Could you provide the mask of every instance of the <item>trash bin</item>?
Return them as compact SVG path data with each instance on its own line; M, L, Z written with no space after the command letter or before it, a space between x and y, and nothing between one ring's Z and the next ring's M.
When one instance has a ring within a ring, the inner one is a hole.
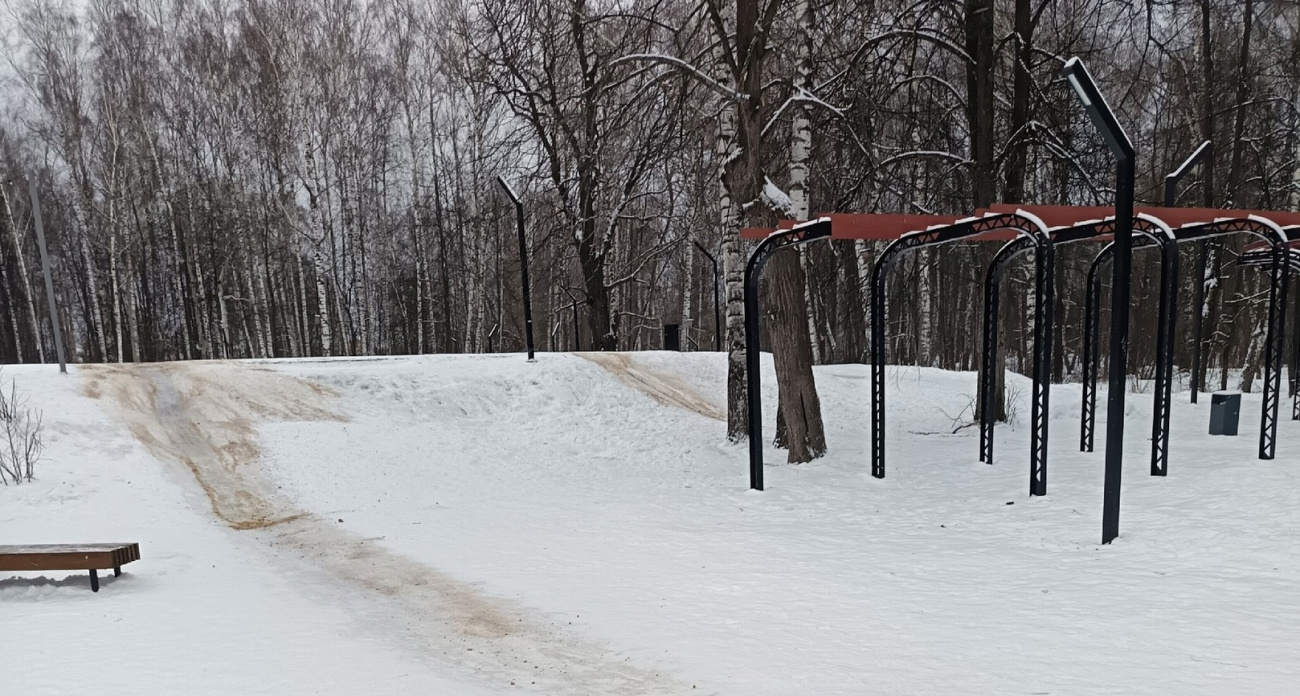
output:
M663 324L663 330L664 334L663 341L663 349L667 351L680 351L680 325L676 324Z
M1209 435L1225 435L1234 436L1238 434L1238 427L1241 403L1241 391L1221 391L1212 393Z

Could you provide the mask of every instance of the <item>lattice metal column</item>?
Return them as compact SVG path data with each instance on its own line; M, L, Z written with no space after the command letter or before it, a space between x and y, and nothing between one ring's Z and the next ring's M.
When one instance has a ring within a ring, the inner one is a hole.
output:
M1285 321L1285 307L1287 298L1289 274L1287 266L1289 250L1285 244L1275 244L1273 248L1273 259L1270 269L1269 318L1266 330L1266 343L1264 399L1261 418L1261 435L1259 453L1260 459L1271 459L1275 457L1279 403L1280 399L1282 358L1284 351Z
M1170 419L1172 389L1173 347L1177 308L1178 250L1176 240L1171 237L1158 240L1161 256L1160 290L1158 314L1156 357L1156 376L1154 388L1154 408L1152 432L1151 476L1163 476L1167 474Z
M1083 343L1081 432L1080 437L1080 451L1094 452L1095 436L1096 386L1099 367L1099 303L1101 279L1098 272L1104 259L1103 252L1097 256L1089 267L1086 284L1087 288L1085 302L1085 325Z

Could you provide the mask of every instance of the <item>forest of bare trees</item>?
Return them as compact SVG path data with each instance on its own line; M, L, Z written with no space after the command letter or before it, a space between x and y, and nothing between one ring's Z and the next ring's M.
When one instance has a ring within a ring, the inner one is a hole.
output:
M1086 59L1139 147L1139 202L1159 203L1161 179L1205 138L1219 154L1212 168L1185 181L1180 205L1274 209L1300 208L1300 4L1257 0L917 0L90 0L84 3L3 0L3 87L0 102L0 362L52 361L53 338L43 298L27 182L40 190L66 346L75 362L498 351L522 348L523 315L511 206L494 183L502 175L524 195L539 349L658 349L663 324L681 324L686 348L710 349L720 328L731 359L733 389L742 389L741 230L829 211L961 213L992 203L1110 204L1113 163L1058 73L1069 55ZM866 280L876 246L834 241L774 260L768 271L773 344L824 363L865 361ZM889 318L890 355L901 362L970 370L975 366L983 268L995 249L977 243L918 253L895 278L902 302ZM1235 265L1241 242L1228 242L1214 260L1209 368L1241 369L1248 389L1261 359L1264 275ZM1064 381L1078 372L1084 275L1096 247L1059 250L1055 377ZM1135 255L1132 371L1152 373L1157 259ZM1003 342L1011 369L1028 369L1027 301L1031 269L1012 268ZM1177 363L1189 366L1193 273L1182 273ZM712 266L695 242L720 260L724 327L714 326ZM795 423L789 445L815 451L825 443ZM743 434L743 418L732 412L732 435Z

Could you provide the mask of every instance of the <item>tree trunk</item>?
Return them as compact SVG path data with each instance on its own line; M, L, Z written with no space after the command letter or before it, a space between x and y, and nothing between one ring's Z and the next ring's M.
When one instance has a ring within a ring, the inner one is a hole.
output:
M1031 90L1035 87L1029 69L1032 52L1034 25L1030 0L1015 0L1015 64L1010 131L1011 143L1005 174L1004 203L1024 203L1028 142L1028 135L1025 130L1029 122Z
M974 208L986 208L992 203L994 195L994 57L994 0L965 0L965 28L966 50L972 60L967 66L967 115L970 135L971 165L971 186Z
M788 449L788 463L805 463L823 455L827 451L818 395L812 368L813 356L802 321L807 312L803 289L803 270L797 255L787 250L772 257L766 274L768 323L779 391L779 412L780 416L775 439L777 445Z

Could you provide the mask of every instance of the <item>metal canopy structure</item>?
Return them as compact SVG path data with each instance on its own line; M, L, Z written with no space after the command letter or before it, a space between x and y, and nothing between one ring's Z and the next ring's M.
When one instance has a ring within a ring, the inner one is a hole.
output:
M980 460L992 462L994 386L991 377L997 356L997 306L1002 269L1013 259L1033 249L1036 257L1030 495L1045 495L1053 317L1055 246L1083 241L1110 242L1119 227L1109 208L1096 207L995 205L976 216L831 214L809 223L782 222L780 229L743 229L742 237L762 240L746 267L745 290L750 472L751 488L763 490L762 423L759 371L759 276L768 258L779 249L820 239L891 240L872 267L871 324L872 476L885 476L885 395L887 279L891 267L910 250L953 242L1005 242L986 271L984 354L981 366L979 402L982 406ZM1137 207L1129 231L1137 233L1135 247L1156 246L1162 253L1158 336L1156 408L1152 426L1152 475L1167 473L1177 261L1174 255L1178 243L1204 241L1231 234L1250 234L1264 241L1241 258L1243 264L1270 268L1269 309L1260 456L1268 460L1275 453L1288 265L1300 272L1300 249L1289 240L1300 235L1300 213L1239 211L1198 208ZM1085 317L1084 398L1080 445L1083 450L1092 451L1098 366L1098 270L1111 254L1104 248L1090 269ZM1118 535L1118 472L1109 472L1103 518L1103 544ZM1300 420L1300 395L1296 395L1292 416ZM1108 428L1108 441L1120 445ZM1299 347L1292 362L1300 367Z
M998 342L998 292L1002 266L1028 249L1012 241L999 252L990 265L985 280L985 308L983 328L984 359L982 363L979 384L982 409L980 424L980 460L992 464L993 436L996 419L990 406L996 403L996 392L992 387L994 376L994 357ZM1114 218L1097 220L1049 230L1054 246L1079 242L1107 240L1114 232ZM1161 245L1163 257L1167 259L1171 250L1176 255L1176 250L1162 240L1173 240L1168 228L1156 219L1141 214L1135 222L1135 229L1144 235L1143 240L1154 240ZM1083 420L1087 427L1081 432L1081 451L1092 451L1092 418ZM1097 351L1094 344L1084 343L1084 370L1096 369L1095 357L1088 360ZM1161 312L1172 314L1175 298L1171 292L1161 295ZM1095 390L1090 393L1085 385L1083 410L1095 409ZM1176 261L1172 273L1162 273L1162 279L1167 278L1171 285L1176 278ZM1088 319L1094 319L1093 309L1090 304L1084 316ZM1152 448L1163 453L1168 449ZM1156 423L1162 422L1158 413ZM1164 431L1167 435L1167 418Z
M985 277L985 305L982 340L982 359L979 377L980 431L980 462L993 463L996 392L993 387L999 342L999 325L997 320L1000 301L1000 285L1002 270L1008 262L1035 247L1024 242L1022 237L1003 246L991 261ZM1113 221L1098 221L1086 222L1066 228L1049 229L1049 235L1053 250L1059 245L1108 237L1113 231ZM1054 287L1049 294L1036 287L1036 298L1046 296L1054 298ZM1050 269L1052 279L1054 285L1054 269ZM1050 367L1050 349L1046 356ZM1035 361L1039 357L1035 347ZM1050 334L1043 341L1050 341ZM1040 338L1035 336L1036 346Z
M1178 248L1174 233L1161 220L1139 213L1134 219L1134 230L1141 234L1137 247L1157 245L1161 253L1160 292L1158 300L1158 316L1152 437L1151 476L1165 476L1167 472L1169 421L1172 386L1172 356L1173 334L1176 316L1176 289L1178 273ZM1098 347L1100 266L1113 258L1113 243L1105 245L1090 266L1086 279L1083 399L1081 414L1081 451L1094 451L1096 388L1099 357Z
M1285 306L1289 274L1286 269L1289 239L1286 232L1269 219L1253 215L1249 217L1220 219L1210 223L1188 225L1173 231L1174 242L1199 241L1235 234L1250 234L1261 238L1268 246L1270 270L1269 300L1263 394L1264 404L1261 427L1259 459L1272 459L1275 454L1278 401L1285 326ZM1157 337L1156 422L1153 427L1152 475L1166 475L1169 399L1168 393L1172 376L1172 317L1161 316L1159 330L1169 330L1169 334L1163 342ZM1096 298L1100 284L1095 271L1105 254L1105 249L1094 261L1089 273L1085 334L1084 392L1095 401L1096 375L1095 365L1089 365L1088 348L1097 342ZM1082 430L1085 434L1082 449L1092 451L1091 433L1094 427L1095 411L1091 409L1085 396ZM1163 435L1163 442L1156 442L1156 435ZM1162 308L1162 313L1174 314L1170 309ZM1094 350L1090 359L1095 363L1096 355ZM1162 272L1162 294L1164 290L1164 276ZM1166 371L1161 381L1162 367Z
M915 249L974 238L996 232L1011 232L1020 237L1028 237L1037 254L1036 275L1037 306L1034 320L1035 350L1032 404L1030 495L1046 495L1046 453L1052 313L1054 281L1051 237L1041 220L1028 212L993 213L902 235L888 246L877 259L872 270L872 289L871 344L872 366L871 392L872 400L872 477L884 478L886 470L885 449L885 343L886 283L888 272L902 255Z
M1292 420L1300 420L1300 303L1297 303L1294 312L1292 329L1293 335L1293 353L1291 358L1289 371L1290 393L1293 401ZM1239 265L1250 267L1271 267L1273 263L1273 251L1268 247L1254 250L1248 250L1238 258ZM1284 230L1293 241L1287 260L1290 270L1294 274L1300 274L1300 245L1300 228L1290 227Z

